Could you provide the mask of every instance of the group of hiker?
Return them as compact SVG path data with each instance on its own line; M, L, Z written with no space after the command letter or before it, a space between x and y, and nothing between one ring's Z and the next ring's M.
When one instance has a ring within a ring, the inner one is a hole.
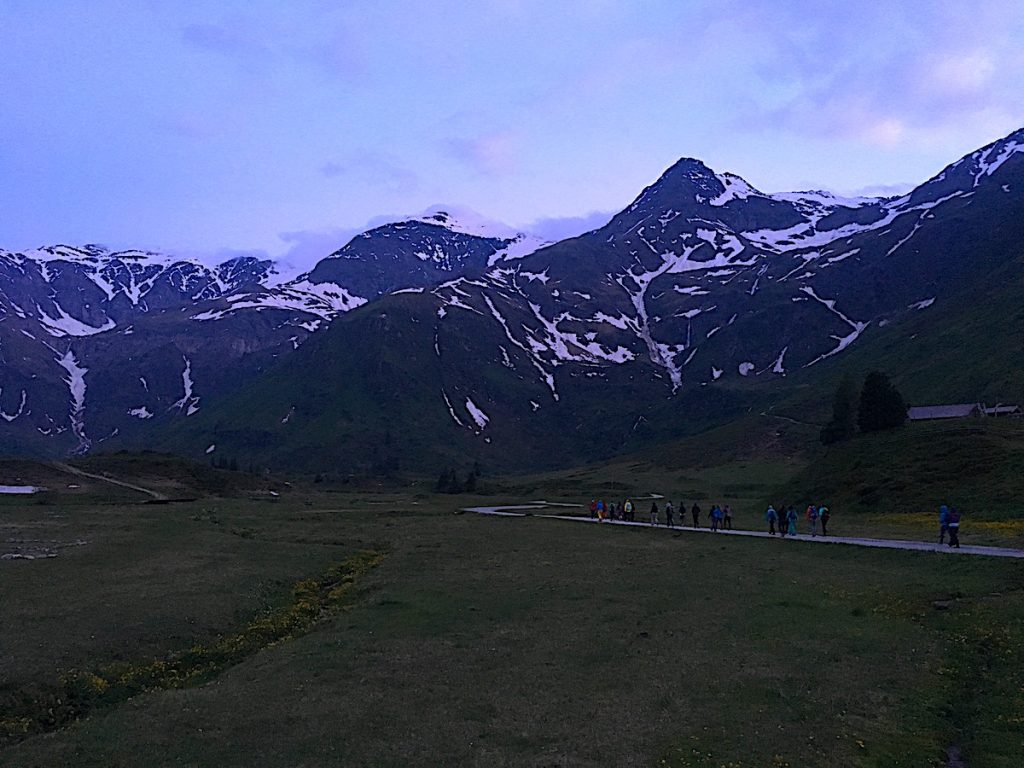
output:
M663 524L669 527L676 527L677 514L679 527L687 526L687 512L693 528L700 528L703 511L700 505L695 501L688 511L686 504L682 502L677 509L670 501L666 501L663 510L659 509L658 501L653 499L649 511L649 524L655 526ZM600 522L609 521L636 522L637 508L630 498L621 503L592 500L589 505L590 517ZM764 516L770 535L776 535L776 528L781 536L797 536L798 514L793 506L780 506L778 511L770 504ZM821 535L827 536L827 528L831 515L827 506L811 505L806 508L805 515L808 535L817 536L820 529ZM733 530L733 511L730 505L712 504L707 514L707 521L711 531Z
M621 503L611 502L606 504L604 500L591 500L589 507L590 517L601 522L615 520L629 522L636 522L636 506L630 498ZM656 498L651 504L649 512L649 522L651 526L662 525L662 512L664 516L664 526L675 527L678 513L678 526L686 526L687 507L685 503L680 503L678 510L670 501L666 501L663 511L659 507ZM733 516L731 506L713 504L708 513L708 523L712 531L732 529ZM693 528L700 527L702 509L696 502L688 509Z
M797 536L797 522L800 516L793 505L780 505L777 510L774 505L769 504L764 516L769 535L776 535L776 527L780 536ZM812 536L817 536L820 528L821 536L827 536L827 526L832 514L827 506L810 504L804 512L807 533Z
M677 509L670 500L665 502L663 509L659 509L657 498L651 501L648 520L651 526L663 525L673 527L680 526L687 526L687 512L694 528L701 528L702 508L695 501L688 511L684 502ZM794 505L769 505L764 514L764 520L767 525L769 535L798 536L798 522L801 517ZM591 500L589 507L590 517L600 522L611 521L636 522L637 508L631 498L620 503L601 500ZM939 509L939 544L948 543L949 548L960 548L959 533L961 514L957 508L942 504ZM827 536L831 512L826 505L809 504L802 514L806 534L814 537L818 535ZM733 512L730 505L713 504L707 515L710 531L733 530Z

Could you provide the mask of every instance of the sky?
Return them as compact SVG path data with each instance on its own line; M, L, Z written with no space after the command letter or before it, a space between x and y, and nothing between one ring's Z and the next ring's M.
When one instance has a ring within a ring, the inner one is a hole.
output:
M247 252L308 266L369 226L439 207L461 207L554 240L601 225L681 156L697 157L719 172L734 172L764 192L824 189L847 195L900 193L936 174L948 163L1024 125L1024 4L1017 0L861 0L856 3L821 0L432 0L288 0L0 0L0 249L21 250L55 243L100 243L112 248L146 248L213 261Z

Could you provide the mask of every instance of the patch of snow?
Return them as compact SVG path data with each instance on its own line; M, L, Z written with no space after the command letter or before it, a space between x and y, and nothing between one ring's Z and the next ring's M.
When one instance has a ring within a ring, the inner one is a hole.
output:
M502 355L502 363L505 367L510 368L515 368L508 353L504 346L498 345Z
M591 322L606 323L620 330L626 330L629 319L625 315L621 315L618 317L612 317L602 312L598 312L592 320Z
M191 375L191 362L187 357L183 356L185 364L182 376L184 393L182 398L171 405L168 410L178 409L179 411L185 410L187 416L191 416L199 410L199 397L193 395L194 384Z
M193 315L191 319L198 321L219 320L237 311L246 309L265 310L281 310L311 314L328 320L340 313L346 312L367 303L366 299L352 295L348 290L332 282L312 283L307 279L277 288L274 292L237 294L227 297L228 308L219 310L211 310Z
M488 267L500 261L509 261L524 258L547 246L553 244L549 241L526 233L517 233L504 247L492 254L488 261Z
M34 494L44 489L34 486L26 486L0 485L0 494L21 495Z
M473 420L481 430L485 428L489 421L489 417L474 403L472 399L467 397L465 405Z
M708 201L711 206L722 206L733 200L744 200L751 196L762 196L760 192L751 186L743 179L733 174L725 173L727 174L716 174L718 180L722 183L725 188L723 192L714 198Z
M768 195L771 199L799 204L811 204L828 208L842 207L857 208L882 202L882 198L866 197L843 197L824 190L811 190L806 191L775 193Z
M459 418L456 414L452 405L445 391L442 389L442 395L451 416L457 425L463 428L465 425Z
M682 214L674 211L674 209L669 209L666 213L659 217L659 222L663 228L669 223L676 218Z
M788 344L781 351L778 357L775 361L771 369L773 373L785 375L785 370L783 363L785 355L788 349Z
M754 364L748 361L748 362L739 363L738 370L739 375L746 377L750 372L754 370L755 366Z
M153 417L153 414L144 406L139 406L141 407L131 409L127 411L128 415L141 419L148 419Z
M935 297L916 302L908 306L908 309L920 310L931 306L935 301Z
M519 274L531 282L537 281L546 285L549 280L546 268L545 271L541 273L533 273L524 271L519 273Z
M14 421L23 414L27 400L27 394L25 390L21 391L20 403L16 412L8 414L0 408L0 418L9 423ZM0 393L2 393L2 389L0 389Z
M553 375L546 370L541 362L536 356L537 350L529 348L522 342L515 338L506 320L500 313L488 295L483 294L484 300L495 320L501 325L504 332L509 341L528 355L532 365L538 370L542 379L550 389L554 400L558 401L559 397ZM531 345L537 342L530 338Z
M70 396L69 414L72 432L79 440L76 452L83 453L87 451L91 445L91 441L85 434L84 421L86 386L85 375L89 370L81 366L70 348L62 357L56 359L57 363L68 372L68 378L63 380L68 385Z
M39 314L39 320L49 334L55 337L64 337L68 336L77 337L91 336L114 328L116 325L113 320L108 319L102 326L91 326L67 314L59 304L54 305L58 314L56 318L49 316L37 304L36 307Z
M627 349L618 345L615 350L607 350L597 342L582 340L575 334L558 329L558 323L562 318L557 318L553 321L545 318L539 305L530 303L530 308L546 332L544 343L555 355L558 360L594 362L598 359L619 363L630 361L635 356Z
M442 206L433 206L408 220L444 227L454 232L492 239L512 239L522 234L509 226L497 221L488 219L477 212L467 207L446 205Z
M850 326L852 330L850 334L842 337L831 335L831 338L838 342L834 349L816 358L803 367L808 367L843 351L858 338L861 333L868 327L869 323L854 321L835 308L835 300L820 298L810 286L803 286L801 291L827 308Z
M712 380L716 380L721 377L724 371L713 366L712 366L711 370Z
M205 454L210 454L214 452L216 448L216 444L211 444L205 449Z
M825 263L828 264L832 264L840 262L860 252L861 248L855 248L855 249L848 251L836 256L832 256L827 259Z
M989 160L990 154L997 148L994 146L982 153L978 161L979 170L975 178L973 186L976 187L980 184L982 178L994 174L998 168L1010 158L1014 154L1018 152L1024 152L1024 142L1018 144L1015 140L1006 143L1002 148L999 154L993 159Z

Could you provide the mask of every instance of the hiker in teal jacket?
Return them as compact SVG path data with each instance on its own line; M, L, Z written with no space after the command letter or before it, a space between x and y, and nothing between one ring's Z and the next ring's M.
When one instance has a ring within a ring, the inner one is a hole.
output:
M795 536L797 532L796 526L798 515L795 509L791 505L788 510L786 518L787 522L788 535Z

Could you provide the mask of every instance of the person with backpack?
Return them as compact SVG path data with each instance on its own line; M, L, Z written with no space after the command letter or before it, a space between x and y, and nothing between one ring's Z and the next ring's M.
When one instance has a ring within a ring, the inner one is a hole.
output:
M786 516L787 526L787 535L791 536L795 536L797 533L796 525L798 517L794 507L791 504L788 508Z
M624 516L627 521L633 521L634 508L631 500L627 499L623 506Z
M823 537L827 535L827 525L830 518L830 509L826 506L821 506L818 511L818 515L821 526Z
M942 504L939 509L939 522L940 528L939 545L943 544L948 530L949 507L945 504Z
M589 505L590 518L597 518L597 505L596 501L592 499Z
M652 501L650 512L650 524L653 526L659 524L658 515L658 507L656 501Z
M733 519L731 505L726 505L723 510L723 514L724 526L726 530L732 530L732 521Z
M603 522L606 518L604 500L598 500L596 504L598 521Z
M699 519L701 512L701 508L695 501L691 508L692 524L694 528L699 528Z
M773 506L769 504L764 517L765 521L768 523L769 529L769 534L773 536L775 535L776 531L775 532L776 523L779 519L778 514Z
M949 537L948 546L952 548L960 548L959 533L961 516L959 511L954 507L949 511L947 522L947 526Z
M709 516L711 527L711 531L716 532L719 530L720 523L722 516L722 512L719 506L715 503L710 511Z
M665 508L665 511L667 526L671 528L674 527L674 509L671 501L667 501Z
M806 508L806 518L808 525L809 532L812 537L817 535L818 512L817 508L813 503Z

